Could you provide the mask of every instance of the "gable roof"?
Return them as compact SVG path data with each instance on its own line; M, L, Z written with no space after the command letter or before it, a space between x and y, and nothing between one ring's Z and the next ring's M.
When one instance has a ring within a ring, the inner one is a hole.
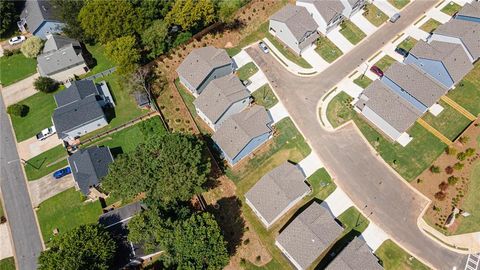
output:
M142 207L140 202L135 202L119 208L113 210L103 214L99 218L97 222L107 228L116 225L120 223L124 224L128 222L134 215L142 211Z
M42 54L37 57L38 66L43 76L48 76L67 69L78 65L85 64L85 61L82 54L82 50L79 42L73 39L68 38L57 35L49 35L45 44Z
M251 140L263 134L272 132L270 126L273 121L271 117L264 107L256 105L253 105L245 110L233 115L225 121L219 129L215 133L212 138L228 157L234 159L245 147Z
M58 50L67 46L71 44L77 47L81 47L80 43L77 40L62 36L55 34L50 34L52 35L48 35L47 39L44 45L42 52L45 53Z
M54 97L57 107L61 107L71 103L85 98L91 95L98 95L99 93L97 88L94 82L90 80L80 80L78 81L72 81L70 86L54 95Z
M474 60L480 58L480 23L470 21L462 20L452 19L444 24L439 26L434 32L434 34L439 34L447 36L455 37L460 39L468 51L472 56Z
M25 18L30 32L34 33L41 25L45 21L55 21L59 22L60 17L59 16L59 8L51 3L53 1L43 0L26 0L25 3L24 9L21 14L21 18Z
M448 90L435 81L426 73L415 66L410 64L404 64L396 61L392 66L389 67L385 73L386 78L387 77L427 107L429 107L436 103L441 96L445 94Z
M364 269L373 270L382 270L383 268L379 263L379 259L375 256L367 245L365 241L358 237L356 237L343 249L325 269L326 270L366 270Z
M88 195L90 186L91 187L97 186L102 178L108 174L108 166L113 162L113 158L108 147L97 147L89 147L84 149L80 149L69 157L68 156L68 161L71 167L74 179L77 183L80 190L83 194Z
M189 82L190 85L195 88L198 88L209 74L211 73L213 69L223 66L228 65L233 62L224 49L218 49L211 46L206 47L198 48L191 51L190 53L184 60L176 70L179 75Z
M476 1L471 2L473 3L465 3L465 4L462 8L457 14L458 15L469 17L478 18L480 18L480 2Z
M313 4L319 14L320 14L327 24L337 15L342 13L345 8L345 7L340 0L299 0L300 2L309 3Z
M418 58L423 58L442 62L445 67L449 73L455 83L462 79L473 67L473 66L468 57L462 46L458 44L449 43L445 42L433 41L430 43L420 40L412 49L409 53Z
M202 92L198 98L194 101L194 105L208 117L212 123L216 123L228 109L234 103L249 97L250 93L235 75L231 74L211 81Z
M310 190L309 186L305 183L305 176L301 170L301 169L287 161L269 172L260 179L245 195L245 196L260 214L269 224L274 221L274 219L286 209L289 204L298 199L304 194Z
M315 32L318 27L318 25L314 20L305 7L301 6L295 6L291 4L287 4L286 6L271 16L270 19L273 20L285 23L285 24L298 42L302 42L307 34Z
M343 229L334 219L333 215L323 206L316 202L314 202L309 206L292 221L278 236L276 240L288 253L303 269L307 269L319 255L327 249L341 234Z

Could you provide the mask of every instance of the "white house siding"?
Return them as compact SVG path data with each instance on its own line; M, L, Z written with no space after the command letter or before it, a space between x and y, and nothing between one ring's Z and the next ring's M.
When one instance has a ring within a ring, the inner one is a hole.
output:
M457 44L461 45L462 47L466 53L470 61L473 63L475 60L472 55L464 44L461 40L462 39L457 38L433 33L428 39L429 44L432 41L437 41L450 43Z
M289 260L298 270L305 270L300 265L285 249L278 241L275 241L275 244Z
M288 28L285 23L279 22L274 20L270 20L270 24L269 29L270 33L275 36L281 41L289 47L296 53L299 54L301 53L301 49L299 48L298 43L296 39Z
M325 35L328 31L327 30L327 23L320 14L314 6L314 5L310 3L300 2L297 1L296 4L297 6L301 6L306 8L307 10L312 16L315 21L315 22L320 26L316 29L320 32Z
M80 126L69 131L63 132L68 135L68 138L63 139L65 140L70 140L76 138L74 137L79 137L93 131L101 128L107 125L108 125L108 123L105 117L104 117L93 121L87 124Z
M348 1L349 0L341 0L342 4L346 7L345 8L342 13L345 17L349 18L355 14L362 9L366 2L365 0L358 0L352 7L350 4Z
M397 130L392 126L386 122L386 121L367 106L365 106L362 111L362 114L372 123L385 134L395 141L401 136L401 132Z
M69 79L74 78L74 75L80 75L84 74L88 72L88 68L86 64L82 64L71 68L51 75L47 75L43 74L43 72L39 67L38 70L41 76L47 76L57 81L64 82L68 80Z

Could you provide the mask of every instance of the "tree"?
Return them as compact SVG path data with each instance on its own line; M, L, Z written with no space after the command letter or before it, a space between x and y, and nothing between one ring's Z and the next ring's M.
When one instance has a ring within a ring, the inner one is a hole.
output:
M238 9L242 6L242 0L221 0L218 4L218 16L221 21L228 23L232 21L233 20L233 16Z
M3 1L0 1L0 36L2 36L8 32L12 27L13 23L17 21L18 17L17 14L15 7L14 1L5 0L1 0Z
M73 1L69 0L53 0L54 5L58 7L59 11L59 15L61 19L65 24L62 30L68 37L80 40L85 40L84 32L80 25L80 20L79 22L78 16L85 3L84 0L77 0Z
M86 2L80 11L78 17L79 22L85 33L87 35L102 43L106 43L108 42L124 36L130 36L138 32L143 26L143 18L128 0L107 1L103 0L91 0Z
M57 90L59 85L58 82L51 78L47 77L38 77L34 82L34 88L39 91L41 92L48 93L53 92Z
M440 173L440 167L438 166L433 165L430 167L430 171L433 173Z
M168 26L164 22L160 20L155 20L153 24L142 33L142 43L149 52L147 56L152 59L160 55L166 51L168 46Z
M39 258L39 270L66 269L94 269L105 270L110 268L117 248L116 244L109 233L101 226L93 225L82 225L64 233L53 240L50 249L42 252Z
M174 41L172 45L174 48L185 43L191 39L192 38L192 34L189 32L183 32L179 34L178 34Z
M23 42L21 46L21 51L24 55L25 57L30 58L35 58L40 52L43 46L43 42L39 37L33 36Z
M207 25L211 23L215 20L215 11L213 3L211 0L176 0L170 12L166 15L165 20L168 24L173 24L181 26L183 30L188 31L192 29L197 29L203 26Z
M129 0L137 10L139 15L140 13L143 18L143 21L147 24L145 28L149 27L151 23L157 20L161 20L165 17L168 12L174 1L172 0L153 1L135 0Z
M14 116L20 117L24 117L28 114L29 110L29 107L23 104L20 104L16 103L18 104L13 104L9 106L8 105L7 112L8 114Z
M133 72L137 68L137 64L141 56L139 51L136 46L136 42L135 37L131 36L124 36L126 37L121 37L113 41L107 43L105 47L105 53L117 66L117 72L123 75L129 74Z

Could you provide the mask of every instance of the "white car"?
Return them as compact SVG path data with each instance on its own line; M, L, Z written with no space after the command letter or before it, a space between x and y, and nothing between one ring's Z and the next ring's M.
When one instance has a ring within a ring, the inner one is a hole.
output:
M37 134L36 135L37 140L42 141L51 136L57 133L56 132L55 126L53 126L48 128L47 128L43 130Z
M24 36L18 36L14 37L9 40L9 44L12 45L20 44L21 43L26 40L26 37Z
M269 50L267 46L264 42L259 42L259 46L261 50L265 53L269 53Z

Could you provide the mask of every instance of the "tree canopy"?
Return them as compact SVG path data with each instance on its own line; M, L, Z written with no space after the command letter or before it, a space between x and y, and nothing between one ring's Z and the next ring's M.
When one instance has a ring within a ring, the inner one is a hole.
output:
M5 0L1 0L3 1L0 1L0 36L2 36L9 31L12 27L13 23L17 20L18 16L17 17L14 1Z
M43 46L43 42L39 37L33 36L23 42L21 46L21 51L24 56L28 58L36 58L41 51L41 50Z
M216 17L214 5L212 0L176 0L170 12L166 15L165 19L168 24L180 25L184 31L188 31L192 29L196 29L212 23Z
M60 9L59 15L61 19L65 24L62 30L68 37L80 40L85 40L84 32L79 22L78 15L80 11L84 5L84 0L77 0L73 1L69 0L53 0L54 5L55 5Z
M164 21L160 20L155 20L153 24L142 33L142 42L145 47L149 52L147 57L153 58L165 52L167 49L169 41L168 25L166 25Z
M116 39L107 43L105 47L105 54L117 65L117 69L118 73L123 74L129 74L133 72L136 68L137 64L141 57L139 50L138 51L135 37L131 36L125 36Z
M64 233L54 239L49 249L42 252L39 258L39 270L46 270L67 269L78 270L85 269L100 270L106 270L110 268L113 259L117 248L116 243L108 232L98 225L82 225Z

